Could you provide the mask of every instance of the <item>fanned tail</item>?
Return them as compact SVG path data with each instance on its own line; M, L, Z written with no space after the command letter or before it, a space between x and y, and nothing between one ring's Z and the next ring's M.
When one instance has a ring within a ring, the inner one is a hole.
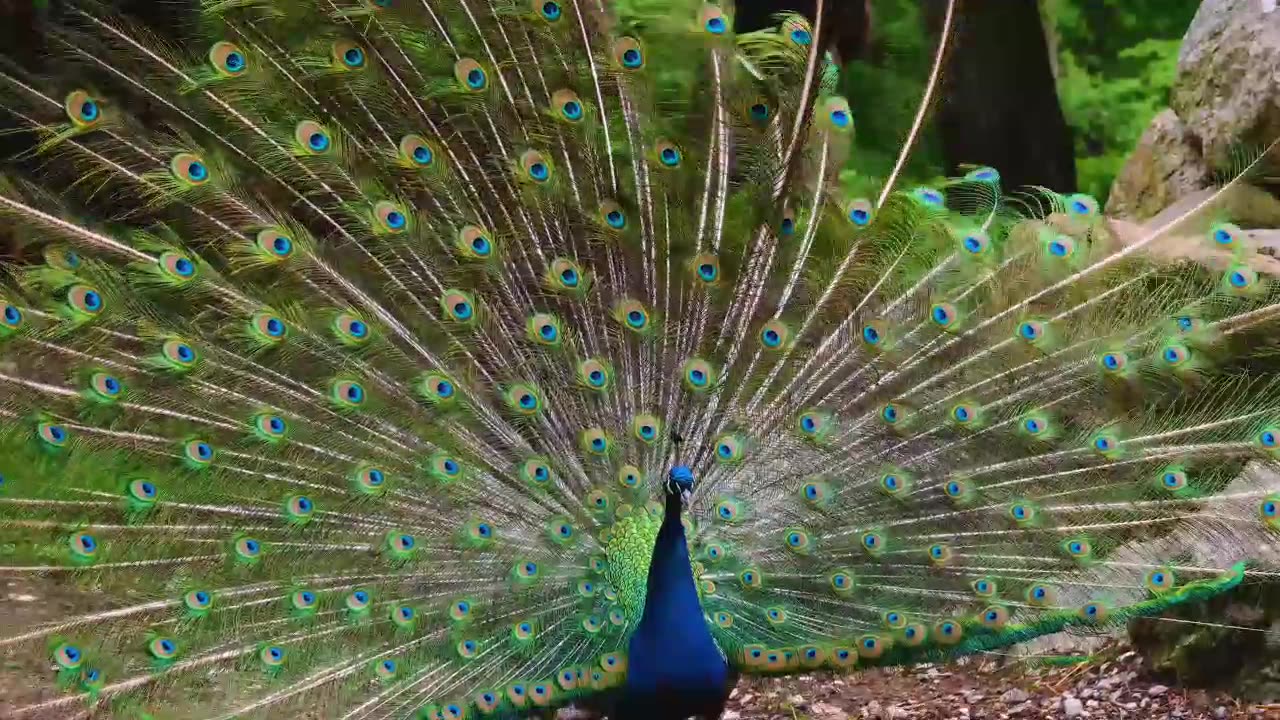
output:
M0 638L6 653L47 647L62 694L17 708L17 716L109 709L158 717L272 717L302 707L349 720L415 716L431 720L520 713L563 704L625 684L627 639L641 619L667 469L687 463L698 480L684 522L706 624L733 666L752 673L913 661L991 649L1070 627L1111 624L1225 591L1268 564L1280 489L1237 479L1249 463L1273 463L1280 441L1278 384L1251 366L1280 304L1245 231L1197 206L1136 239L1121 236L1085 195L1004 195L996 170L978 167L941 187L900 188L903 159L878 193L846 198L835 179L856 117L820 48L823 26L788 14L776 29L737 37L725 6L633 0L608 13L588 0L208 2L201 7L208 39L190 46L140 30L89 2L76 5L47 40L57 53L40 74L4 68L0 105L31 138L31 150L0 189L0 212L44 262L10 269L1 294L0 533L14 548L0 574L62 576L111 605ZM1225 259L1222 268L1152 262L1148 252L1173 236L1195 235ZM900 153L904 160L925 117L923 107Z

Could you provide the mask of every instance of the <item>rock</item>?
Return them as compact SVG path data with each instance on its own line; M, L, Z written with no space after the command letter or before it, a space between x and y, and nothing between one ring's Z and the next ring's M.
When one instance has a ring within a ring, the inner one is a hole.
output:
M1210 167L1201 154L1197 138L1189 132L1173 109L1166 109L1153 119L1119 173L1111 188L1106 207L1106 214L1145 220L1152 217L1184 196L1208 187L1212 179Z
M843 710L838 707L824 702L817 702L810 707L807 714L811 720L845 720L849 717Z
M905 709L895 705L890 707L885 711L884 716L885 720L904 720L909 717L910 713Z
M1280 77L1274 70L1280 63L1280 23L1264 16L1269 14L1261 2L1240 2L1236 0L1205 0L1200 6L1184 38L1178 64L1178 77L1171 94L1171 106L1204 145L1206 157L1224 156L1234 142L1259 143L1269 142L1280 135Z
M862 717L868 720L882 720L883 716L882 708L878 701L872 700L862 709Z
M1084 706L1081 700L1069 696L1062 701L1062 709L1065 717L1070 718L1074 718L1079 717L1084 714Z
M805 700L804 697L798 694L794 694L789 696L787 701L790 705L795 706L800 706L805 704Z
M972 691L965 694L965 700L970 704L974 704L979 702L985 698L985 694L976 691Z
M745 693L741 699L740 704L745 706L753 699L753 695L750 693Z
M1163 695L1168 692L1169 688L1163 685L1154 685L1148 688L1147 693L1148 697L1158 697Z
M735 710L728 710L728 709L723 712L721 716L721 720L740 720L741 716L741 713ZM843 714L839 717L843 719Z
M1000 701L1008 705L1022 703L1028 700L1030 697L1029 693L1019 688L1012 688L1001 695Z
M1228 717L1228 709L1224 706L1218 706L1214 711L1214 718L1217 720L1223 720Z
M1231 149L1242 144L1264 146L1280 135L1280 75L1274 71L1280 63L1280 26L1266 6L1270 0L1203 0L1183 41L1169 108L1155 116L1112 186L1107 206L1107 215L1146 220L1187 196L1210 186L1215 169L1232 170ZM1249 224L1275 228L1279 223L1259 217ZM1253 208L1228 214L1238 221L1255 212ZM1275 215L1274 208L1259 208L1261 215Z

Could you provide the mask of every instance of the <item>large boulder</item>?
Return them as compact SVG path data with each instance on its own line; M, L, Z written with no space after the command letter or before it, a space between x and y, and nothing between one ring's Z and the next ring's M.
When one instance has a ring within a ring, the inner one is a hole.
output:
M1169 108L1155 117L1112 186L1106 214L1144 222L1184 198L1210 186L1216 177L1237 168L1241 155L1235 149L1252 147L1261 149L1280 136L1280 13L1276 0L1203 0L1184 39ZM1280 211L1264 203L1255 209L1250 203L1249 214L1280 215ZM1236 217L1242 224L1275 227L1267 218Z

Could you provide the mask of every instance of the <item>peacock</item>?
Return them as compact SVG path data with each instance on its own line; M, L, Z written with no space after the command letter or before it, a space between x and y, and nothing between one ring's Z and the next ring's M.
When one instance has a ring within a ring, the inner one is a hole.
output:
M1004 186L995 167L963 166L957 176L912 187L903 171L936 96L958 9L951 1L919 109L888 174L855 173L857 96L844 98L825 3L758 31L736 32L730 3L686 0L201 0L191 41L149 29L92 0L50 9L39 58L5 52L0 78L6 142L19 147L0 175L0 210L14 255L0 279L0 576L62 583L84 602L49 621L4 630L5 657L41 657L11 718L519 718L578 704L622 720L717 719L737 677L944 661L1062 632L1095 632L1221 594L1275 570L1280 490L1269 471L1280 457L1280 380L1272 370L1280 295L1273 266L1226 200L1269 166L1275 144L1247 154L1220 186L1144 226L1113 222L1090 196ZM1160 248L1191 247L1195 262Z

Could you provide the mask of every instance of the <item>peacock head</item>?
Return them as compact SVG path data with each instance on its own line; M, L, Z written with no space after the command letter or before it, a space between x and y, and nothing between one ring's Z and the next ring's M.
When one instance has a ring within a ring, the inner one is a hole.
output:
M692 469L685 465L681 464L673 466L669 472L665 486L665 492L670 496L677 496L687 503L692 493L695 481Z

